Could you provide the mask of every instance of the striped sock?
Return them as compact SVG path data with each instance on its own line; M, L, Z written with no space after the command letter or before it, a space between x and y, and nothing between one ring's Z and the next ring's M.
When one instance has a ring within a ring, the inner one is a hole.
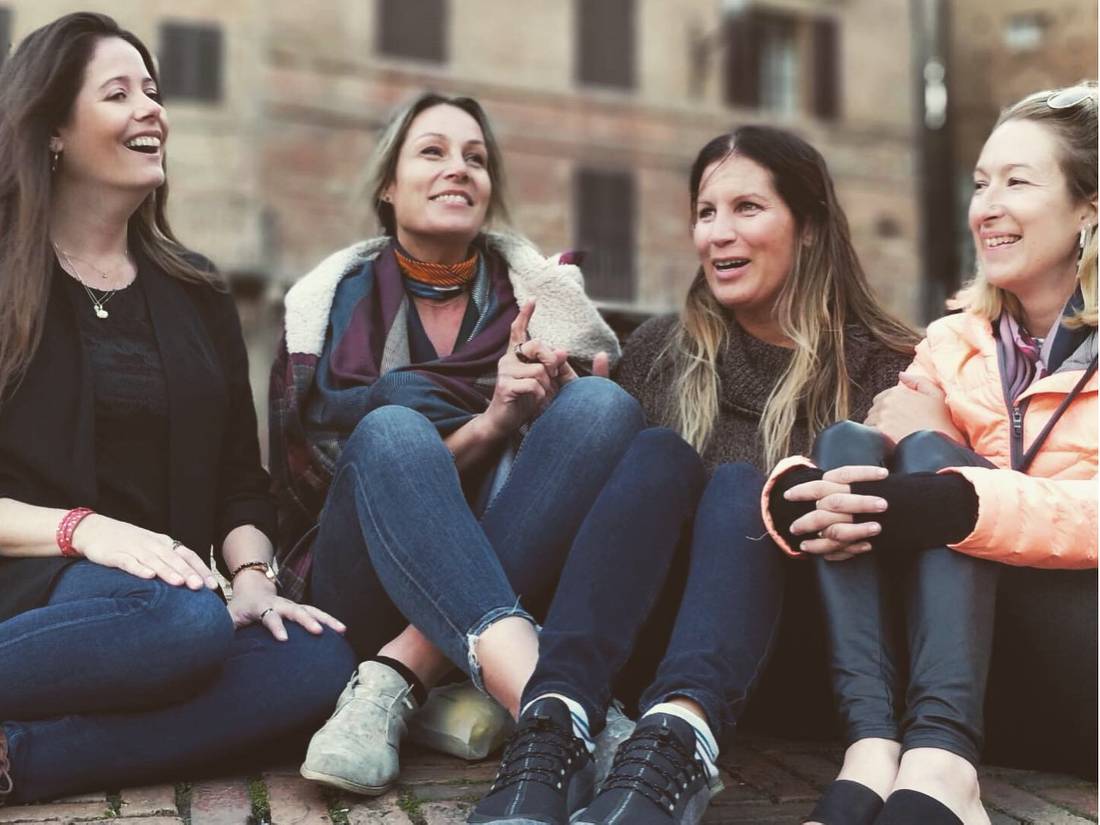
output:
M587 713L579 703L569 697L556 693L545 693L533 699L522 708L521 715L527 711L535 703L546 698L555 698L563 702L570 711L572 721L573 735L582 740L591 755L595 750L595 743L590 733Z
M718 773L716 762L718 751L717 743L706 721L694 713L674 703L666 702L657 704L643 714L643 718L656 713L662 713L674 716L690 724L695 731L696 747L696 755L703 764L707 774L711 780L717 779Z

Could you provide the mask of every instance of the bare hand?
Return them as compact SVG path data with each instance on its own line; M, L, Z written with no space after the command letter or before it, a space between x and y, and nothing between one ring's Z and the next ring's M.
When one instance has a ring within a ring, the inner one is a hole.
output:
M258 574L239 575L233 584L233 597L227 606L236 629L260 621L278 641L286 641L288 637L284 620L294 621L313 634L322 634L324 625L341 634L347 629L343 623L316 607L301 604L277 595L275 585Z
M210 569L196 553L168 536L98 514L92 514L82 520L73 535L73 547L88 560L104 566L119 569L143 579L159 578L172 586L186 586L193 590L216 589L218 585Z
M877 497L852 494L850 485L857 482L881 480L889 474L883 467L851 465L827 471L822 479L797 485L783 495L789 501L816 501L816 509L796 520L791 526L791 534L813 536L799 543L799 550L821 556L830 561L838 561L847 559L871 549L869 539L881 532L881 526L876 522L854 523L853 515L882 512L887 508L886 500Z
M899 375L899 384L880 393L876 396L864 423L877 428L895 443L911 433L921 430L937 430L958 443L965 443L965 438L955 426L950 416L942 389L927 377L902 371Z
M570 374L575 375L567 363L565 351L552 349L538 340L528 340L527 327L536 307L532 300L522 308L511 326L511 332L507 351L498 362L497 381L493 396L484 416L497 432L510 433L537 416L552 400L558 389L560 379Z

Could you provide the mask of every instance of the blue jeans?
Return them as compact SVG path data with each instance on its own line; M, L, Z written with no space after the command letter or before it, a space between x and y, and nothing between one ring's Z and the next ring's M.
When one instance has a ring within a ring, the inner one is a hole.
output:
M479 519L466 500L454 460L432 423L408 407L384 406L365 416L345 444L320 520L310 584L312 602L348 624L348 637L360 657L370 656L411 622L480 686L475 640L490 624L506 616L537 617L544 614L577 530L603 485L644 422L639 404L620 388L606 379L585 377L566 385L525 436L504 485Z
M774 643L783 597L786 562L762 526L759 502L764 479L759 471L745 463L720 465L704 488L704 470L696 453L670 430L651 429L639 435L596 502L576 539L540 638L540 662L525 691L524 702L549 691L568 695L585 707L594 730L599 730L611 692L641 712L678 695L698 702L717 738L728 736L741 715Z
M315 637L289 624L290 641L277 643L263 627L251 626L235 632L225 606L212 591L195 592L81 561L64 570L47 604L0 623L0 715L11 752L14 802L29 802L83 791L163 781L218 770L220 760L266 758L281 745L296 744L327 716L356 662L346 643L334 632Z

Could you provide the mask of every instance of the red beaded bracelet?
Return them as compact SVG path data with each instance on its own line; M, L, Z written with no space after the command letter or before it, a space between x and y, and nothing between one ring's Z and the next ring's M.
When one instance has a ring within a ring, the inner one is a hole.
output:
M82 555L72 546L72 539L76 529L82 520L94 512L89 508L79 507L68 511L61 520L56 531L56 542L63 556L76 558Z

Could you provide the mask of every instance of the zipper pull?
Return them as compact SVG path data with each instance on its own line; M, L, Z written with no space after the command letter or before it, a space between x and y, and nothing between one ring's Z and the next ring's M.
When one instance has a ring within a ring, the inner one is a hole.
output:
M1012 410L1012 427L1014 436L1018 439L1021 439L1023 435L1022 424L1023 417L1019 407L1015 405Z

